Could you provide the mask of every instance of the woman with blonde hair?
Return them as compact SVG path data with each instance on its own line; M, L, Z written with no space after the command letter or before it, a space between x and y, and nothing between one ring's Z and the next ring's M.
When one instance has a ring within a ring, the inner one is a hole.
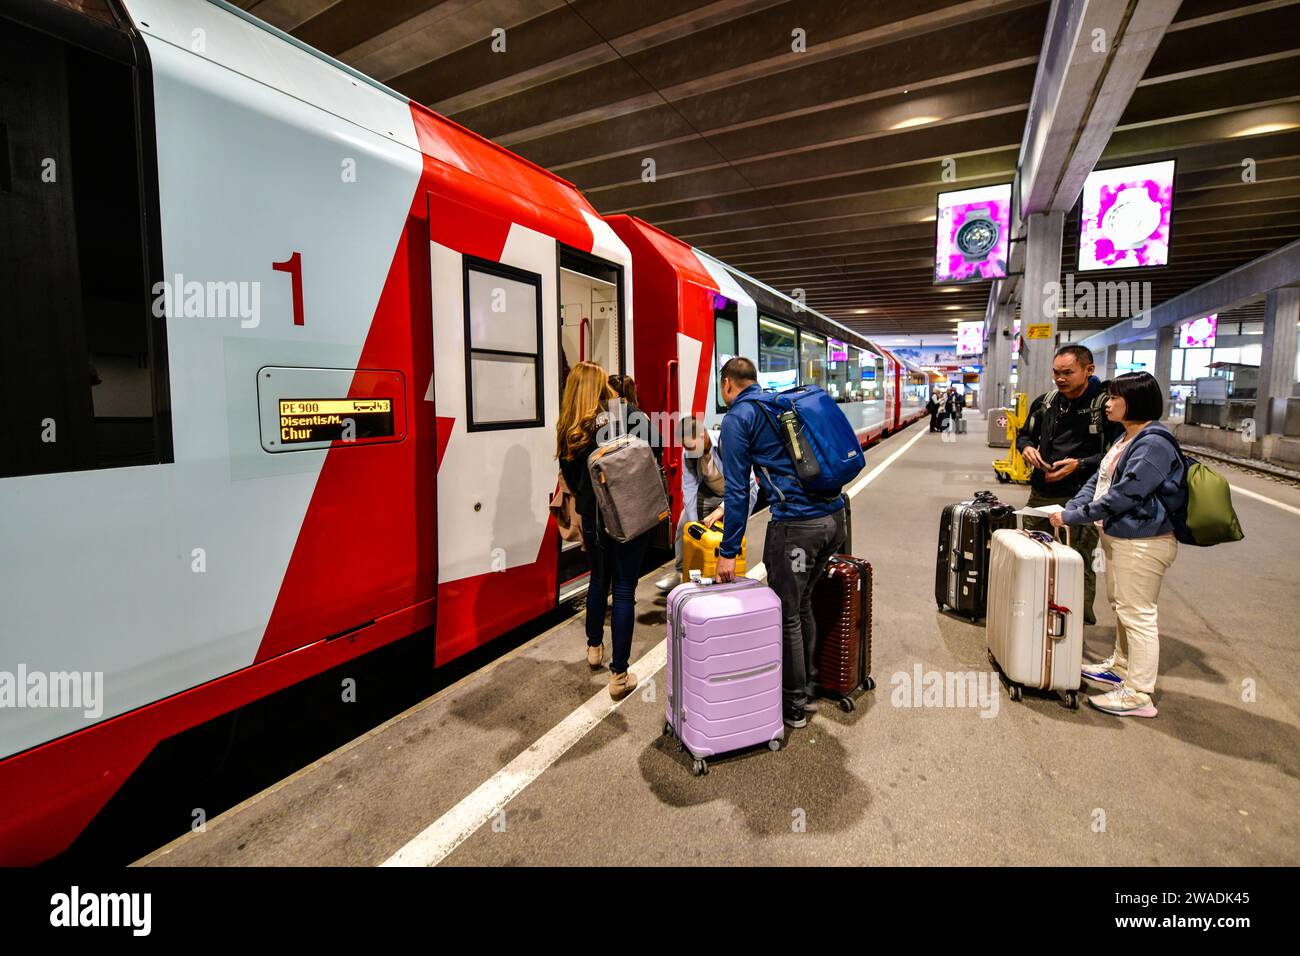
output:
M586 361L577 363L567 376L557 427L557 457L563 477L575 496L590 568L585 621L588 663L594 670L602 666L605 608L612 587L613 611L611 627L610 694L616 701L628 695L637 685L637 677L628 669L635 615L635 592L641 567L653 530L627 542L617 542L605 534L588 470L588 456L597 449L600 431L609 431L608 403L620 396L610 387L607 373L600 365Z

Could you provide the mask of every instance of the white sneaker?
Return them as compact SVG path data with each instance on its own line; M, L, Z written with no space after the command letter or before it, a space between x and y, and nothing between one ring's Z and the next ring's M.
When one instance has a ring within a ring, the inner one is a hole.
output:
M665 575L655 583L658 590L664 593L668 593L681 582L681 576L679 572L672 572Z
M1158 712L1148 694L1134 690L1122 684L1115 689L1106 693L1089 697L1089 703L1094 707L1106 713L1118 716L1132 716L1154 718Z

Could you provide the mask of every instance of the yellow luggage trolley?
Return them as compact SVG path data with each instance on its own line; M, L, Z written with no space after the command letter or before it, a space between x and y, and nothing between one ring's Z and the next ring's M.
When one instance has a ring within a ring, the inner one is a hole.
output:
M1029 403L1026 394L1017 392L1013 398L1013 404L1007 413L1007 434L1011 444L1005 457L998 459L993 462L996 479L1001 483L1029 483L1032 470L1017 448L1016 439L1018 432L1026 423Z

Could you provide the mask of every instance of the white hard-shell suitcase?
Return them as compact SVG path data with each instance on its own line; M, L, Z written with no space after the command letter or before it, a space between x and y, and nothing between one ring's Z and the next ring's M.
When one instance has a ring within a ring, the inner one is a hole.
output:
M1045 533L1003 529L994 532L991 544L986 625L990 661L1003 673L1012 700L1021 700L1023 687L1062 692L1071 708L1078 708L1083 642L1084 565L1080 554Z

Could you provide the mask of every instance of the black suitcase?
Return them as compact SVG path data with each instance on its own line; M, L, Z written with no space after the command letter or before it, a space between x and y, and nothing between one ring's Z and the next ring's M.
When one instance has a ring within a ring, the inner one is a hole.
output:
M939 609L948 608L975 621L986 616L987 602L989 551L993 531L1004 528L1015 528L1016 524L1013 508L988 491L976 492L974 499L949 505L944 508L940 524L936 574L935 597Z

